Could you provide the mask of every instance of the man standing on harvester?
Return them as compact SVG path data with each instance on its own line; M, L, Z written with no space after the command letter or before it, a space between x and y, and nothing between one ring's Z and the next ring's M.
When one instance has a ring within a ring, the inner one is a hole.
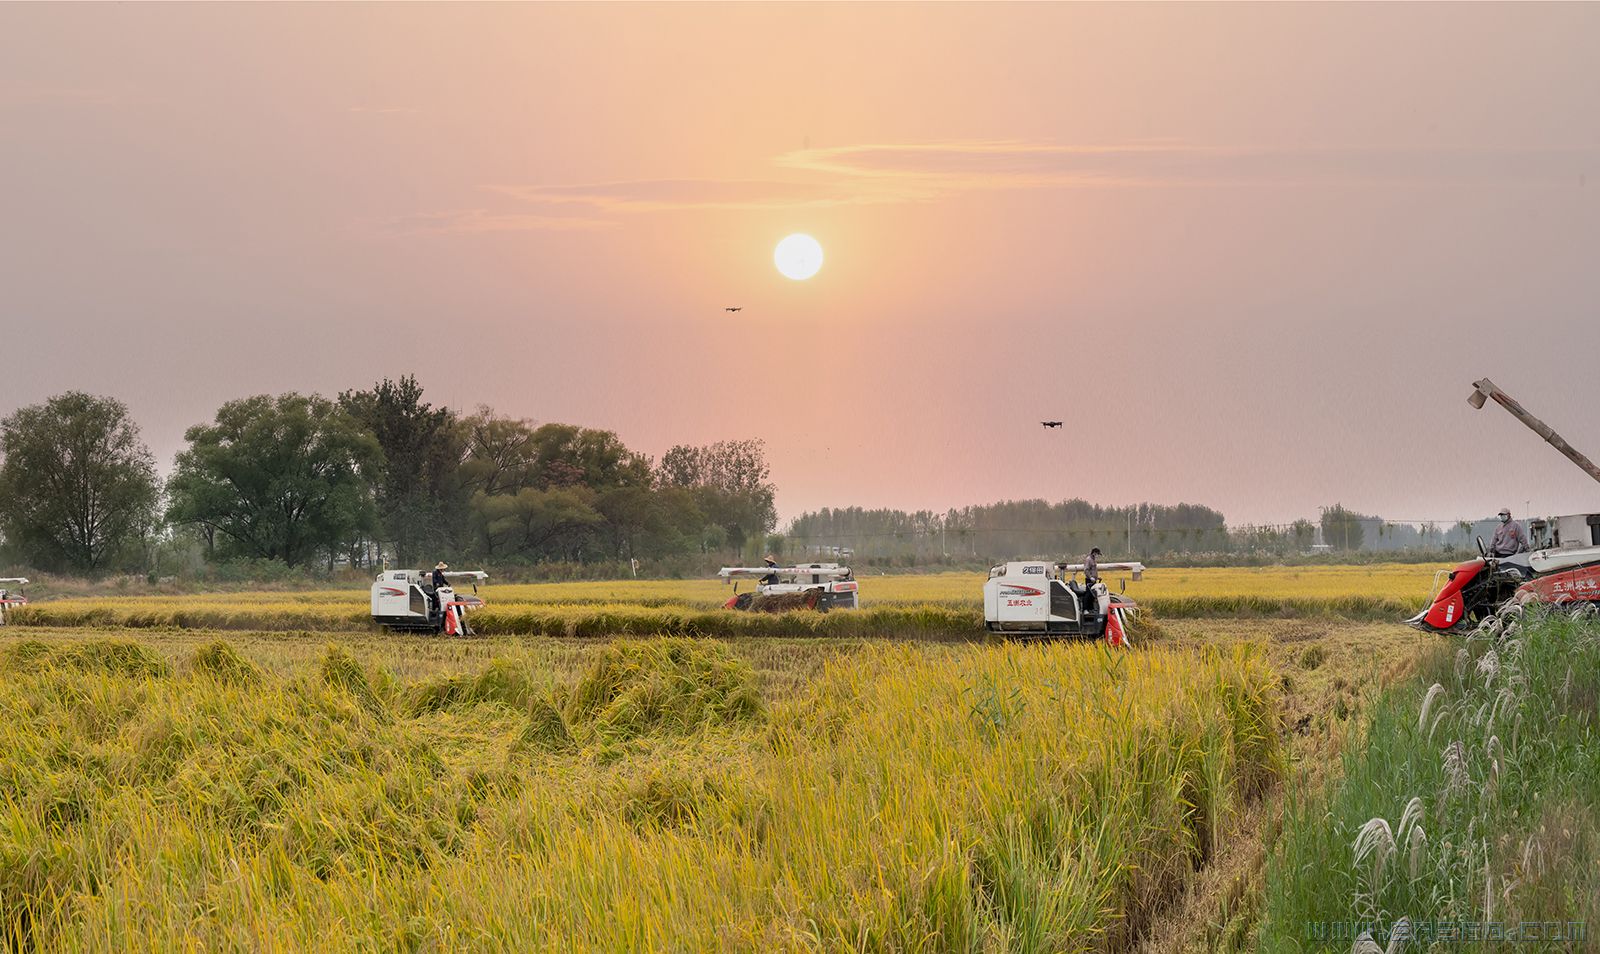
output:
M1100 579L1098 571L1098 558L1103 554L1098 547L1094 547L1085 558L1084 563L1085 590L1089 591Z
M1526 533L1520 522L1513 520L1509 508L1503 508L1499 513L1500 526L1496 530L1490 545L1490 557L1505 557L1526 551L1529 547Z
M436 606L442 611L443 607L439 595L439 589L449 585L445 572L449 568L447 563L441 561L436 563L431 575L431 584L433 591L433 595Z

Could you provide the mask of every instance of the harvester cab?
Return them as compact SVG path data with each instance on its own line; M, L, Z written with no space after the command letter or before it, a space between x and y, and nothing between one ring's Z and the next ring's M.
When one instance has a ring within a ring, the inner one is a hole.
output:
M814 600L807 600L807 604L825 612L831 609L859 609L859 587L850 567L834 563L811 563L785 567L724 567L719 570L718 578L735 586L735 595L724 605L734 609L760 609L754 597L782 597L814 594ZM740 580L758 580L755 590L742 594L736 592Z
M1537 601L1558 604L1600 604L1600 514L1576 514L1544 519L1543 533L1534 535L1537 549L1508 556L1491 556L1481 539L1477 540L1480 556L1437 574L1427 607L1406 622L1427 631L1448 632L1468 629L1510 601Z
M416 570L386 570L378 575L371 589L371 618L387 630L458 636L474 635L467 621L467 614L485 604L475 593L479 584L489 577L484 571L445 571L447 585L434 587L431 572ZM458 586L471 586L472 595L459 592Z
M1014 561L993 566L984 587L985 622L989 631L1015 637L1041 639L1057 637L1097 639L1103 637L1115 645L1125 644L1127 615L1138 611L1135 603L1118 593L1112 594L1103 581L1087 586L1076 578L1084 569L1083 564L1055 563L1044 561ZM1101 572L1123 571L1140 581L1145 567L1139 562L1099 563Z
M0 578L0 626L5 625L7 612L12 607L23 605L27 603L26 595L22 588L27 586L29 579L20 578Z

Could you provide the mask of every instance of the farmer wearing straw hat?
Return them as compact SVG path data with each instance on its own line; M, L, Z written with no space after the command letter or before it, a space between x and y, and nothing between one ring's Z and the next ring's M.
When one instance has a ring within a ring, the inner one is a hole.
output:
M778 563L773 555L769 554L764 559L764 566L768 569L775 572L770 572L757 582L761 585L766 585L777 584L779 581L779 576L775 571Z
M433 597L436 609L442 611L443 605L439 592L440 588L449 586L445 573L448 568L447 562L439 561L433 569L430 580L433 591Z

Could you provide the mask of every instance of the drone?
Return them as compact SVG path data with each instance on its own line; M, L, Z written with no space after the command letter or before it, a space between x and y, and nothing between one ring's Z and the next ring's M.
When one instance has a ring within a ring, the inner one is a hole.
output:
M1041 425L1047 428L1059 428L1063 426L1063 421L1042 421Z

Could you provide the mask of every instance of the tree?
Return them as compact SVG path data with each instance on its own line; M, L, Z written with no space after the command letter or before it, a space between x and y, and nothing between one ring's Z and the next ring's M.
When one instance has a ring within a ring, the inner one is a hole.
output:
M530 476L533 486L545 489L566 486L586 486L598 491L618 487L648 487L651 482L650 459L627 448L614 432L553 423L540 426L531 436L534 465Z
M372 486L384 462L378 441L337 405L322 396L290 393L275 397L264 395L228 402L217 411L214 424L193 426L184 435L191 446L179 454L169 486L169 521L212 529L229 552L298 565L319 554L341 549L362 533L376 528Z
M529 487L512 494L474 495L472 508L488 553L492 556L558 560L580 558L583 541L604 519L594 508L595 492L585 487L564 487L545 490Z
M530 421L496 415L488 406L480 406L475 413L464 420L462 426L466 439L465 457L461 467L461 479L464 490L470 494L494 495L515 492L531 484L531 476L536 463L536 453L532 437L537 427Z
M747 540L758 537L776 526L775 487L769 482L770 472L765 459L763 442L758 439L720 442L703 447L675 446L664 455L656 473L658 482L667 487L694 488L700 500L700 509L722 529L724 539L735 551L742 550Z
M447 408L435 408L422 400L422 389L414 376L408 375L395 382L386 378L366 391L345 391L339 395L338 405L375 437L385 460L375 500L384 540L394 543L396 559L403 565L417 564L422 550L438 550L448 544L451 528L460 524L466 515L460 472L465 443L454 414Z
M1323 507L1321 514L1321 524L1324 542L1332 547L1352 551L1361 549L1363 541L1363 522L1373 519L1356 513L1346 508L1340 503L1330 507Z
M158 511L159 489L153 458L121 401L70 391L41 404L21 408L0 423L0 530L34 565L92 573L105 569L129 543L154 527Z

